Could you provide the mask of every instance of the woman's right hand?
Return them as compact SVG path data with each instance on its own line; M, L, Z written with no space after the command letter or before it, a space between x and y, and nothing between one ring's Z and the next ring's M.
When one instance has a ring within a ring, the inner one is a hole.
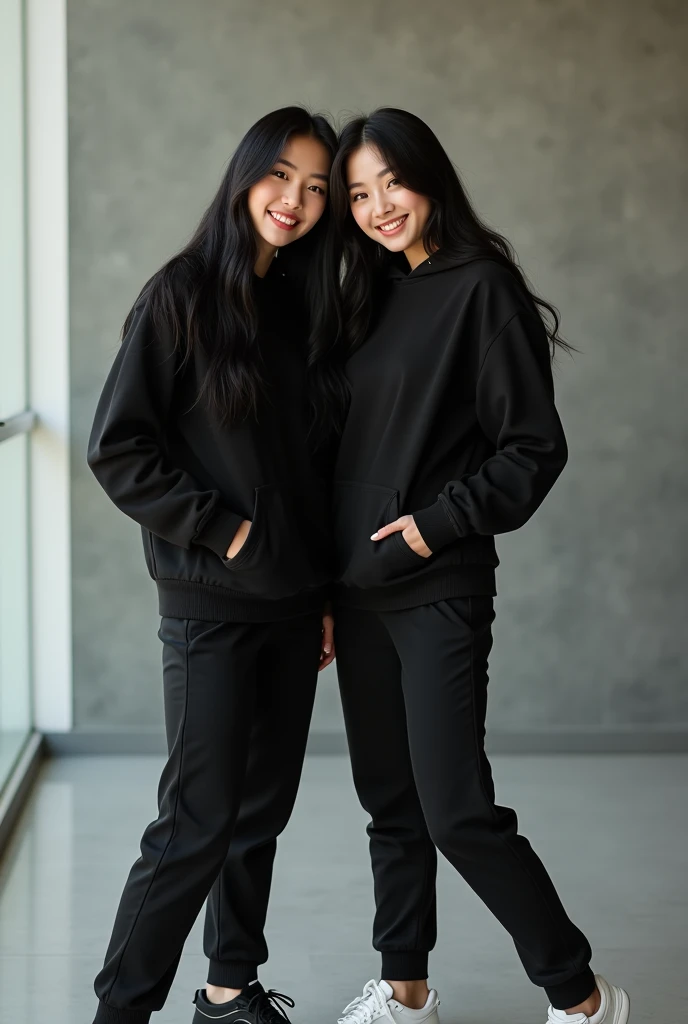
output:
M243 520L238 529L227 551L226 555L227 559L232 559L239 553L245 542L252 524L251 520Z

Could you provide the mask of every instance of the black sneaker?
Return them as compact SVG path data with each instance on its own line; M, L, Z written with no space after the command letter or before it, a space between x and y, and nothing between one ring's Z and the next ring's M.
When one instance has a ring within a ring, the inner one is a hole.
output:
M224 1020L228 1024L286 1024L291 1024L288 1017L278 1002L282 1002L291 1009L295 1005L292 999L273 990L266 991L259 982L254 981L243 989L241 993L232 1000L219 1004L210 1003L207 999L205 989L198 990L193 1000L196 1009L192 1024L204 1024L208 1020Z

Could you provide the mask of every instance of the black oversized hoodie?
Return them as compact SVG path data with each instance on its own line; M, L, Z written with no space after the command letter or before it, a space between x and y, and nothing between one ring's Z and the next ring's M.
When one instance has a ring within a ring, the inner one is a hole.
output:
M394 268L383 291L372 333L345 365L351 388L351 401L335 468L334 519L339 601L365 608L395 610L460 596L495 594L495 535L517 529L536 511L566 463L567 447L555 405L548 339L532 301L505 267L492 260L459 261L436 253L410 273ZM369 539L374 530L410 513L432 554L426 558L414 553L398 531L377 543Z
M221 424L204 402L197 402L200 384L207 370L207 357L198 350L184 368L168 333L154 329L146 298L140 301L108 377L96 413L88 449L88 464L111 500L141 526L147 567L158 587L160 615L216 621L270 621L321 608L329 573L330 543L327 489L317 470L307 444L307 407L303 321L283 275L274 264L265 279L253 278L259 321L257 346L266 385L257 416L228 427ZM243 519L253 520L250 531L238 555L229 561L225 553Z

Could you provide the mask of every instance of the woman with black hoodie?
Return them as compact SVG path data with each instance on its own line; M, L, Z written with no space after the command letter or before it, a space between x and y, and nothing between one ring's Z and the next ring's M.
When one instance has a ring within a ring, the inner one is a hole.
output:
M159 785L159 816L146 830L123 892L105 962L94 984L99 1002L94 1024L144 1024L165 1002L187 936L207 896L204 948L210 962L207 988L196 992L194 1024L231 1017L253 1024L285 1024L277 993L265 991L255 979L268 954L263 934L276 841L289 819L299 782L318 672L334 658L331 615L323 613L330 573L329 493L313 439L321 435L327 379L317 355L334 330L338 259L331 237L328 185L337 140L327 119L290 106L260 119L239 143L218 191L189 244L148 281L125 322L122 343L97 408L88 453L89 466L113 502L141 526L147 567L157 585L163 649L163 684L169 757Z
M437 1024L437 994L426 987L428 956L436 937L435 892L436 847L442 852L510 933L529 978L548 993L550 1024L625 1024L629 1013L628 994L590 971L591 947L567 916L544 866L518 828L515 812L498 805L483 744L496 565L495 535L518 529L534 514L565 465L568 450L554 403L551 356L559 340L556 310L530 292L507 241L481 224L444 149L427 125L409 112L388 108L351 121L342 132L332 174L333 206L344 240L343 310L349 334L345 368L350 397L334 474L334 524L340 582L334 607L339 679L356 789L372 820L369 829L376 898L374 945L382 954L381 983L372 980L344 1012L339 1024L365 1024L385 1018L410 1024Z

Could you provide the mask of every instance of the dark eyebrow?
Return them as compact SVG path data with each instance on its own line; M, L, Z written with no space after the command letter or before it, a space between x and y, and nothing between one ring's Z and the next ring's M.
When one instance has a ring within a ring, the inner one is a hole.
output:
M386 167L376 175L379 179L389 173L392 173L392 169L390 167ZM365 183L361 182L357 182L349 184L348 189L350 190L356 188L363 187Z
M294 164L287 160L283 158L279 158L275 163L280 163L286 165L292 169L297 170L299 169ZM317 178L326 182L329 182L329 176L317 173L311 173L311 177Z

